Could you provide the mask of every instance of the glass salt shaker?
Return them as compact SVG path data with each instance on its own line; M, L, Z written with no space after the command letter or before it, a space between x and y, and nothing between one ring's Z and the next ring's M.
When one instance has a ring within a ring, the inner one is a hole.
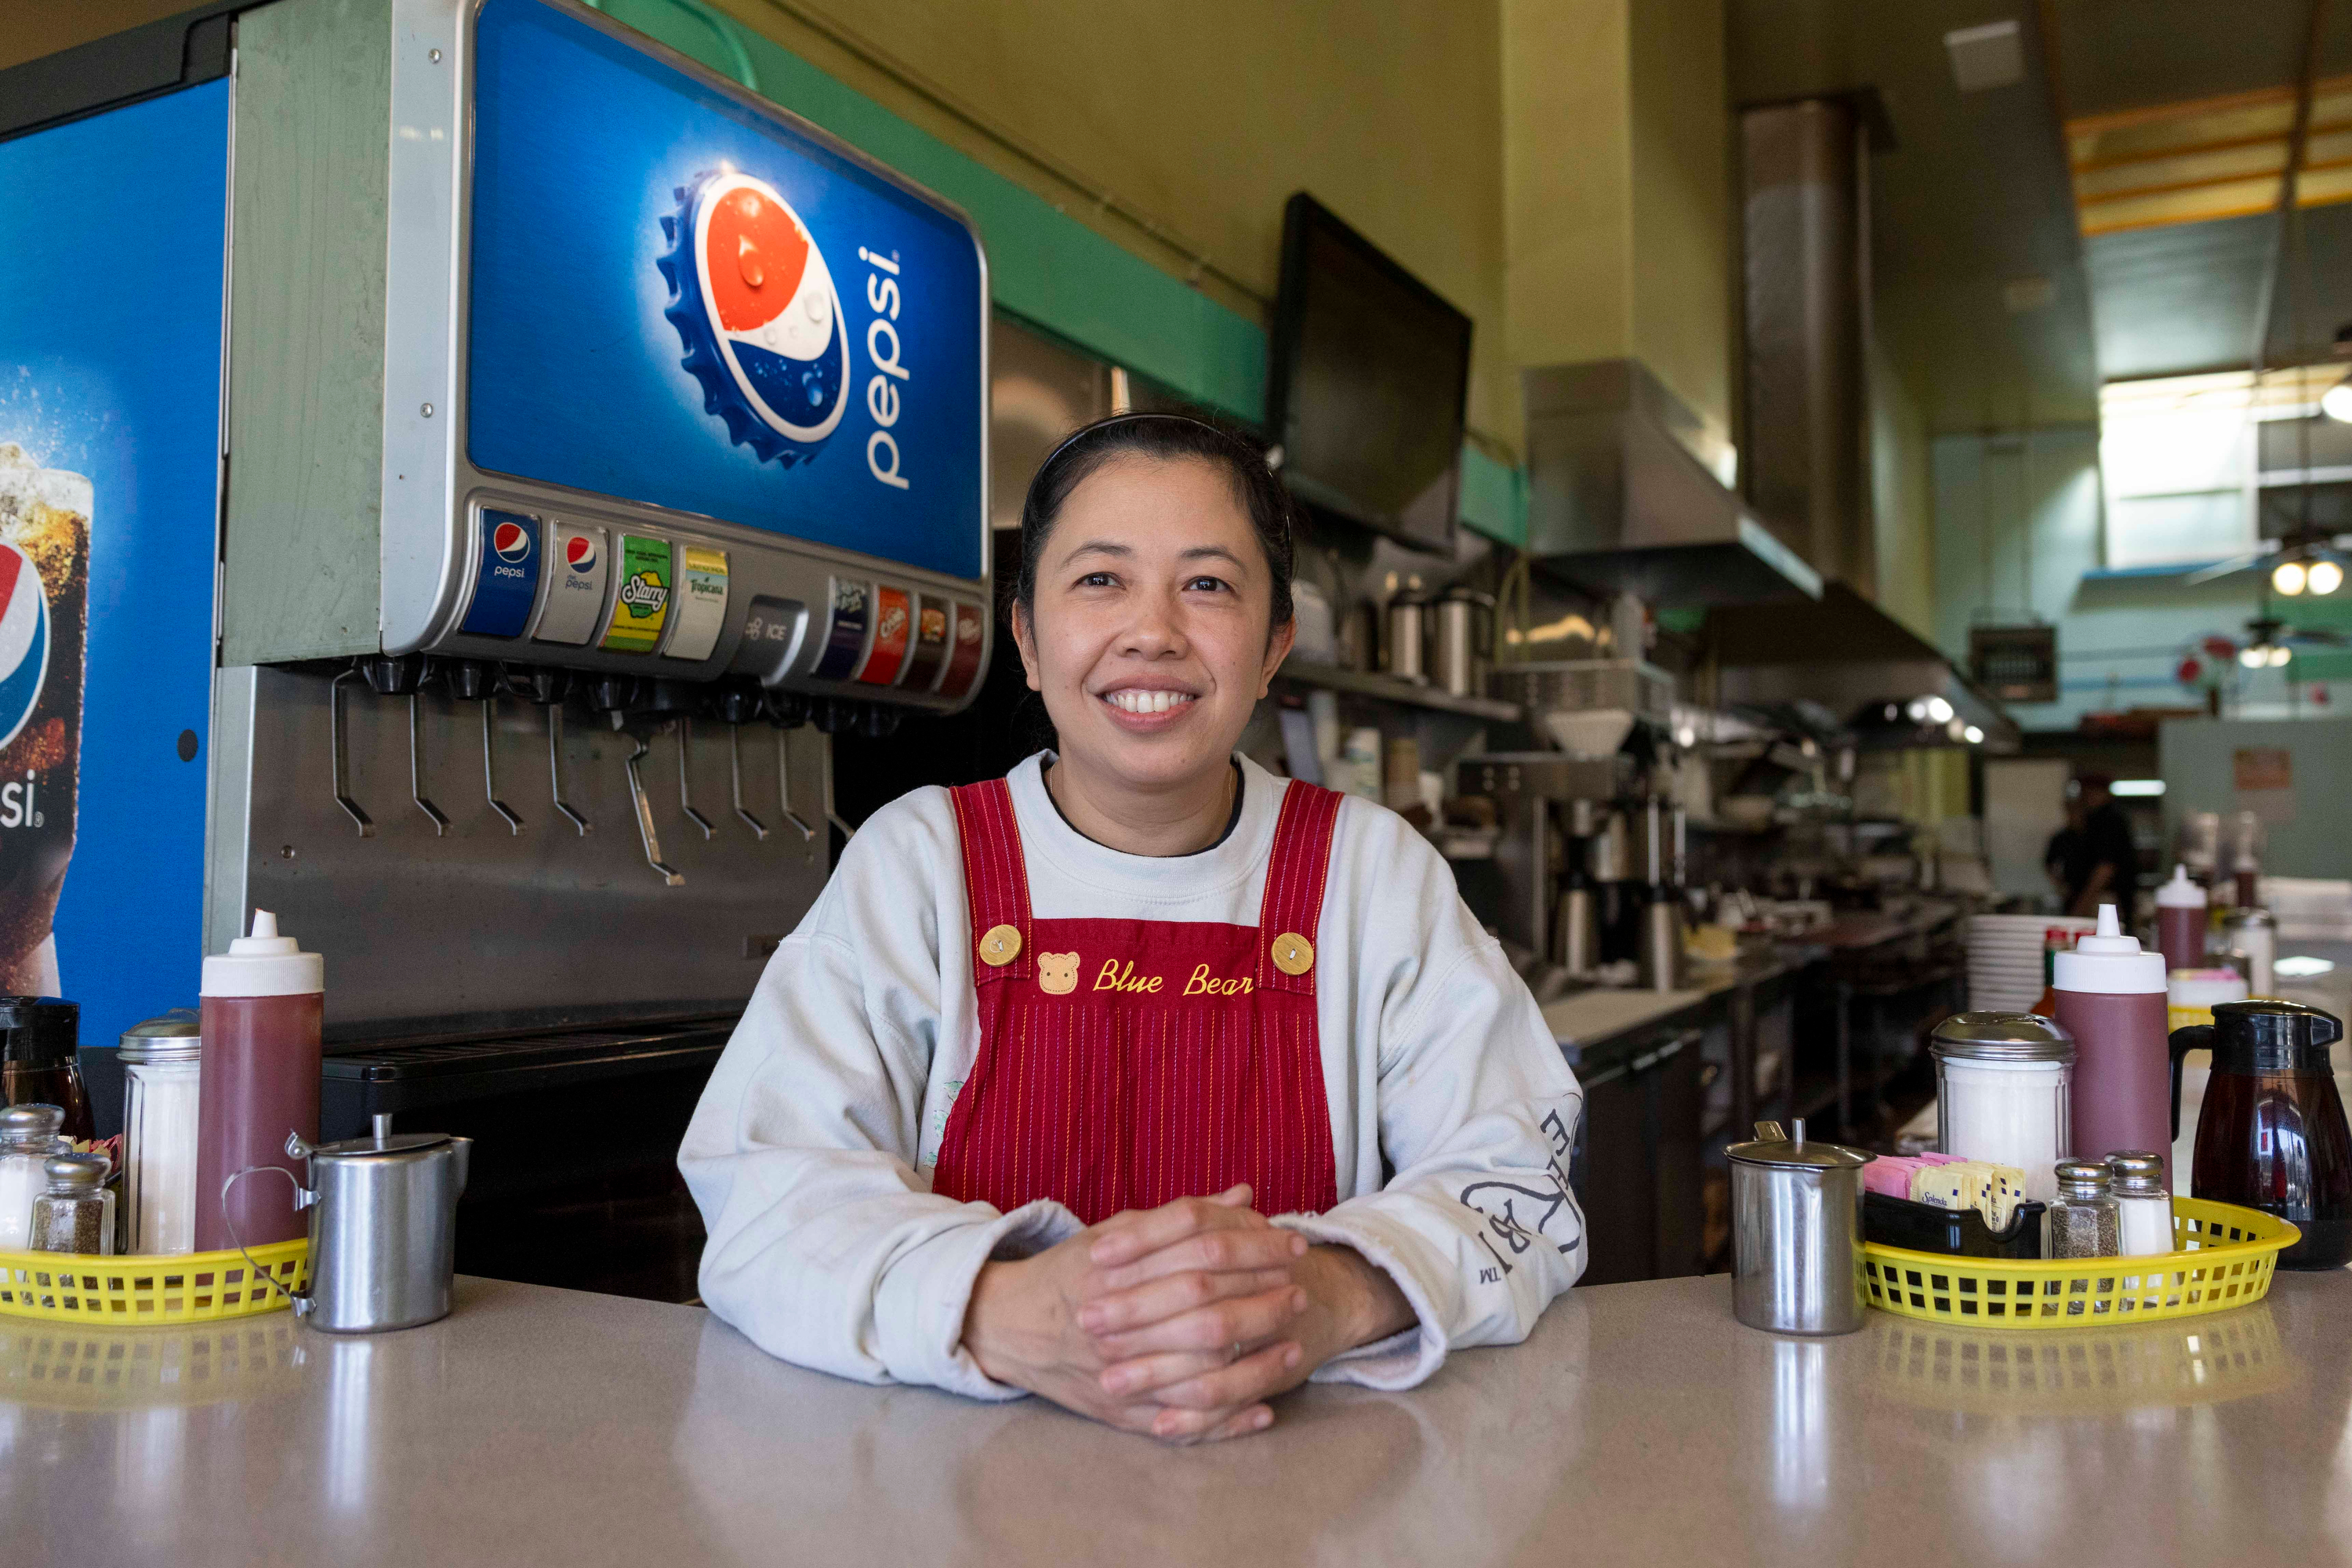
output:
M2051 1258L2059 1259L2120 1256L2120 1216L2117 1202L2108 1192L2108 1169L2104 1163L2071 1160L2059 1162L2054 1169L2058 1195L2047 1212Z
M58 1135L65 1115L62 1107L28 1103L0 1109L0 1250L28 1250L32 1205L47 1190L44 1163L52 1155L68 1151L69 1145Z
M202 1041L197 1013L183 1007L139 1024L121 1037L117 1057L123 1068L125 1089L122 1212L125 1252L173 1256L193 1251L197 1193L197 1134Z
M2111 1194L2118 1211L2119 1256L2156 1256L2175 1250L2172 1205L2165 1176L2165 1162L2159 1154L2149 1151L2113 1152L2106 1158Z
M115 1194L105 1185L111 1163L105 1154L52 1154L45 1163L47 1191L31 1205L31 1250L89 1255L111 1255L114 1251Z

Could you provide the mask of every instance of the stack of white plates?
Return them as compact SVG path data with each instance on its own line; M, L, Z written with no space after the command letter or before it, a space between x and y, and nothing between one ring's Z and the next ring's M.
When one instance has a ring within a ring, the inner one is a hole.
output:
M2033 914L2030 915L1979 915L1970 919L1968 936L1969 1005L1973 1011L2023 1011L2032 1008L2047 985L2043 959L2046 934L2053 929L2075 933L2095 930L2095 919Z

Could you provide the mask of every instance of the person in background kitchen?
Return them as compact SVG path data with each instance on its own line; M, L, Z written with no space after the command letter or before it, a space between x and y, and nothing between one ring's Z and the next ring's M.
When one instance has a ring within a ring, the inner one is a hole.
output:
M2126 921L2131 920L2137 889L2138 855L2127 816L2111 796L2112 777L2101 773L2085 773L2076 778L2077 801L2083 812L2081 835L2067 863L2067 914L2095 917L2099 904L2114 902Z
M1134 413L1084 427L1046 458L1026 493L1013 629L1057 741L998 781L914 792L877 813L849 842L825 890L771 962L696 1110L678 1162L709 1230L699 1281L708 1306L776 1356L866 1383L917 1382L994 1400L1030 1392L1118 1427L1186 1442L1265 1428L1272 1398L1310 1378L1408 1388L1461 1347L1517 1342L1584 1267L1583 1220L1565 1178L1583 1096L1528 990L1461 901L1446 863L1401 817L1374 804L1269 774L1234 749L1292 640L1290 500L1254 444L1189 416Z

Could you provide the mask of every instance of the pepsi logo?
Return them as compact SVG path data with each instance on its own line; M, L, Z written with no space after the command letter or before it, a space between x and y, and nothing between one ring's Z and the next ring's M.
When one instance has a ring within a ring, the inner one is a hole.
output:
M45 679L49 645L49 623L44 586L32 560L16 545L0 541L0 747L15 741L34 710Z
M665 313L678 329L687 353L682 364L703 384L706 411L723 419L732 440L788 466L812 456L840 424L848 401L849 341L834 278L814 235L775 186L748 174L721 171L680 192L681 213L662 222L675 247L658 263L675 295Z
M493 550L503 562L518 563L527 561L531 554L532 542L530 529L520 523L510 521L501 521L495 525L492 540Z
M594 570L598 560L598 552L594 542L587 536L575 534L570 537L565 542L565 554L567 566L572 573L584 574Z

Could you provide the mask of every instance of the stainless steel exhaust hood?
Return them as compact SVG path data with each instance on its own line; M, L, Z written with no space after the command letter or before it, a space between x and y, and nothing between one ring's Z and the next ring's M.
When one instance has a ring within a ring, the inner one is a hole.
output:
M1522 373L1527 408L1529 551L1549 574L1595 593L1628 592L1664 608L1819 599L1822 577L1755 515L1711 468L1728 466L1729 447L1636 361L1614 360L1533 369Z
M1738 606L1715 610L1706 622L1716 668L1714 701L1719 707L1768 709L1805 699L1836 711L1864 746L1873 748L1979 743L1993 751L2016 749L2021 731L2000 705L1968 679L1943 654L1843 584L1829 583L1817 605ZM1981 732L1981 743L1966 741L1970 727Z

